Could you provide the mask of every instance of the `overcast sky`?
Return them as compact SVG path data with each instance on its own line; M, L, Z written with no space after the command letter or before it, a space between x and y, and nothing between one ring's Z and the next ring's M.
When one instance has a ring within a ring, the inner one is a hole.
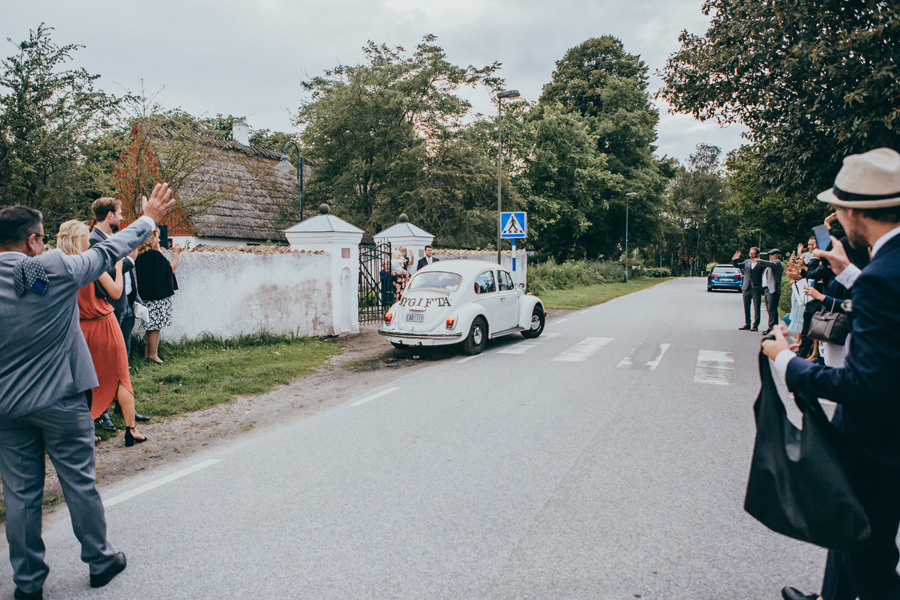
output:
M101 75L100 86L111 93L140 92L142 79L148 95L162 90L156 99L166 108L180 108L194 115L230 114L247 117L251 128L292 132L291 115L304 97L299 82L339 64L360 64L363 60L362 48L368 40L413 50L424 34L434 33L452 63L483 66L499 60L508 89L518 89L526 100L536 101L559 60L568 49L592 37L610 34L621 39L627 52L640 55L651 70L651 93L661 85L655 71L662 68L668 55L678 48L677 37L682 28L702 35L709 20L700 12L701 0L559 0L548 2L529 0L337 0L318 2L279 0L160 0L153 2L90 0L0 0L0 58L15 54L14 44L24 40L42 21L55 29L51 36L58 45L77 43L87 47L75 53L74 65ZM741 145L739 128L721 129L713 123L702 124L685 115L669 115L661 104L657 155L669 154L683 162L699 142L716 144L726 152ZM490 114L495 110L485 90L465 94L477 111Z

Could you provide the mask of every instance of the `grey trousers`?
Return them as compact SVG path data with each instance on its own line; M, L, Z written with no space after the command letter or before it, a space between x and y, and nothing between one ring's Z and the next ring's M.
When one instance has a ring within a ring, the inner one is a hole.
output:
M778 310L779 300L780 302L781 289L776 293L772 293L766 287L765 292L765 298L768 317L768 329L771 329L778 324L779 319Z
M45 471L45 449L57 471L70 515L74 532L82 547L81 559L89 565L90 573L97 574L109 568L114 561L115 551L106 539L106 520L101 498L97 489L94 454L94 425L83 393L61 400L48 407L18 418L0 420L0 466L7 517L6 531L15 584L23 592L32 593L41 590L50 570L44 561L45 547L41 537L42 519L42 505Z

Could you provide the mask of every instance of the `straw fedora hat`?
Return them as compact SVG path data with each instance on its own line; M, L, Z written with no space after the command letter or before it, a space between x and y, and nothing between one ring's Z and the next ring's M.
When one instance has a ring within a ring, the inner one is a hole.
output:
M840 207L871 209L900 206L900 152L887 148L880 148L861 154L851 155L846 157L831 189L824 191L816 197L820 200Z

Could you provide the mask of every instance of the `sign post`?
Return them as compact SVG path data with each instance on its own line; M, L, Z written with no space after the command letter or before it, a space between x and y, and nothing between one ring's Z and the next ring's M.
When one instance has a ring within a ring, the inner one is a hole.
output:
M512 271L516 272L516 239L525 239L527 232L527 212L505 212L501 214L501 239L510 239L512 244Z

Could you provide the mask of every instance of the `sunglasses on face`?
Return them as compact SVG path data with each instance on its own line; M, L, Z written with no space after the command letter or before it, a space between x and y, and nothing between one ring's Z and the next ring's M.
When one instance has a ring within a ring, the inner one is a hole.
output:
M34 234L36 239L40 239L45 246L49 243L50 237L48 234L43 234L43 235L35 233Z

